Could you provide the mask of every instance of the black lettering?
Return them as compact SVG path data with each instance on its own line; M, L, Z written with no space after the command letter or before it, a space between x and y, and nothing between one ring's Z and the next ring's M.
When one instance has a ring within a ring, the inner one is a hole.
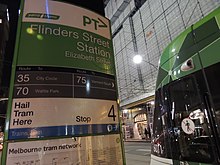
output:
M31 125L32 124L32 120L30 119L26 120L14 119L13 120L12 124L15 125Z
M77 122L80 122L80 116L77 116L76 119Z

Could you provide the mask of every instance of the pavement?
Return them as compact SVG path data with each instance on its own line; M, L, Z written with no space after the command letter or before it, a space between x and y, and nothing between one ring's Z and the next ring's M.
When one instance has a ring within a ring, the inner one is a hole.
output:
M126 142L146 142L150 143L151 141L151 139L135 139L129 138L123 141Z
M132 140L134 141L128 141L124 142L125 155L126 161L126 165L150 165L151 147L151 143L144 141Z

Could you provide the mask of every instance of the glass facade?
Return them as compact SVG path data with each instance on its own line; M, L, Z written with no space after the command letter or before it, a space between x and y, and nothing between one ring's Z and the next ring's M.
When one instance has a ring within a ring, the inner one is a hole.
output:
M183 31L215 9L220 5L220 1L212 0L153 0L139 1L143 5L138 5L138 0L110 0L105 9L105 14L111 21L116 65L117 79L121 103L121 107L138 100L154 95L155 86L158 64L159 59L163 51L168 45L171 42ZM137 66L132 59L136 54L140 54L143 58L142 63Z

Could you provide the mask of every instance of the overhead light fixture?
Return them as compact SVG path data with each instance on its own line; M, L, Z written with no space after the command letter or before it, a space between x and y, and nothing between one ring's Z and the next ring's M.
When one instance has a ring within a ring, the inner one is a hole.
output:
M140 64L142 61L142 56L140 55L135 55L133 58L133 62L136 64Z

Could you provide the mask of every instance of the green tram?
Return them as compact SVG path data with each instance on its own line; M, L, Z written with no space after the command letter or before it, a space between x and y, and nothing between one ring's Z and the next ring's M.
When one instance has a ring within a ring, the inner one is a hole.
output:
M218 8L204 18L187 29L178 36L164 51L161 57L156 87L155 98L155 106L153 128L151 165L163 165L167 164L180 165L220 165L220 8Z

